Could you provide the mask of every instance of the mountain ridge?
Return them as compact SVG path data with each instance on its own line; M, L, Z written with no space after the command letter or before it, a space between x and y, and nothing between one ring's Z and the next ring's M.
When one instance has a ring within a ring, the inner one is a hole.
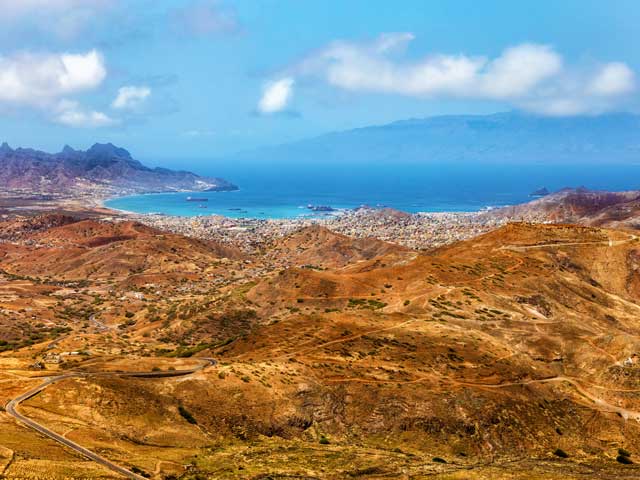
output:
M215 177L203 177L189 171L176 171L158 167L151 168L134 159L128 150L109 143L102 144L96 143L85 151L74 149L66 144L61 151L53 154L29 148L19 148L13 149L5 142L0 147L0 181L9 192L79 196L89 194L103 196L116 194L139 193L149 193L163 191L222 191L238 189L235 185L221 178Z
M447 115L401 120L390 123L334 132L293 142L241 152L228 157L236 160L253 161L264 158L286 162L299 161L320 161L334 163L347 161L364 162L402 161L410 163L437 162L562 162L566 163L604 161L611 163L637 161L640 155L640 116L630 113L614 113L595 116L549 117L518 112L505 112L486 115Z

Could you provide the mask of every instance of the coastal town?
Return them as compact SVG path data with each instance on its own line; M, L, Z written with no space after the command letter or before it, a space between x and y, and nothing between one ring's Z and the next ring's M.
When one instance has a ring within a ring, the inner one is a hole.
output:
M373 237L417 250L432 248L471 238L495 228L508 222L505 218L488 216L480 212L453 212L419 213L411 214L391 209L360 208L352 210L347 210L337 215L331 215L314 218L305 217L289 219L255 219L245 218L237 219L216 215L192 217L171 216L156 214L129 214L118 217L129 220L134 220L157 229L196 238L231 244L248 253L254 253L274 241L302 228L313 225L321 225L335 232L355 238Z

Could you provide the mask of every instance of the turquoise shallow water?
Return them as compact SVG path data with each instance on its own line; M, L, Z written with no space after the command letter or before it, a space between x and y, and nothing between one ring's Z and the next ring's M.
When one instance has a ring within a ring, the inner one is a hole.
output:
M211 192L155 194L117 198L105 202L108 207L140 213L161 213L170 215L191 216L218 214L236 218L292 218L313 214L306 205L326 205L337 209L354 208L364 204L372 206L386 206L409 212L475 211L485 208L521 203L531 200L530 193L543 186L553 191L565 187L584 186L591 189L620 190L640 188L640 165L615 166L505 165L391 165L379 166L353 165L323 167L299 165L278 167L271 165L236 166L223 165L204 167L196 165L189 167L201 174L221 176L237 184L241 190L232 192ZM187 202L187 196L207 198L208 202ZM182 169L190 162L180 162Z

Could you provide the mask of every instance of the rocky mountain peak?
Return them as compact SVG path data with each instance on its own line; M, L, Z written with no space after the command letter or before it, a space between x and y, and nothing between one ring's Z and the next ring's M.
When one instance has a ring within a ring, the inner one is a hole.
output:
M12 153L13 151L13 149L9 146L7 142L3 142L0 146L0 154L5 154Z
M70 154L74 154L78 152L70 146L66 144L65 144L61 152L63 154L69 155Z
M101 143L96 143L86 152L89 157L96 158L106 158L110 159L117 158L121 159L132 160L131 154L125 149L114 145L111 143L99 144Z

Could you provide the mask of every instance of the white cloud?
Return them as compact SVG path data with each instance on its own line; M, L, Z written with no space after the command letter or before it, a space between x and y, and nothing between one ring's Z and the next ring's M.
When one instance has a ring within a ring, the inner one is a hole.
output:
M531 44L523 44L505 50L499 57L492 61L487 62L484 66L484 71L480 72L477 80L481 87L480 94L484 93L488 98L511 98L526 95L534 88L544 81L560 73L563 67L562 58L550 46Z
M10 57L0 57L0 103L23 104L33 106L46 106L64 96L96 88L101 84L106 76L106 68L101 54L95 50L82 54L37 54L25 53Z
M391 33L382 35L372 42L364 43L337 41L314 53L285 71L282 79L272 84L286 80L293 85L293 79L299 77L319 80L333 87L353 92L367 92L393 94L424 98L457 98L500 101L515 107L556 115L597 112L616 108L623 96L635 89L635 75L626 64L618 62L606 64L599 68L581 70L566 66L562 56L550 46L530 43L511 46L494 58L461 54L432 54L416 60L407 60L400 55L415 37L410 33Z
M186 6L182 8L173 10L170 14L174 25L180 32L201 36L236 33L239 29L239 25L235 11L232 9L224 6L221 1L213 0L199 0L191 2Z
M102 55L94 49L85 53L77 54L70 53L44 54L24 53L9 57L0 57L0 106L4 105L14 107L35 109L57 123L75 127L101 127L116 124L116 120L101 112L83 108L78 102L69 98L76 94L94 90L102 84L106 76L107 72Z
M261 98L258 105L258 112L265 114L269 114L278 112L284 110L292 98L293 92L294 79L290 77L286 77L270 83L265 86L265 87Z
M112 107L116 109L134 109L144 102L151 94L151 88L144 86L124 86L119 89L116 97L112 103Z
M71 127L90 128L112 126L118 122L102 112L84 109L78 102L69 100L61 100L55 108L54 120L58 123Z
M635 77L634 73L626 64L618 62L614 62L604 65L593 79L589 87L589 91L594 94L603 96L614 95L622 95L633 91L635 83Z

